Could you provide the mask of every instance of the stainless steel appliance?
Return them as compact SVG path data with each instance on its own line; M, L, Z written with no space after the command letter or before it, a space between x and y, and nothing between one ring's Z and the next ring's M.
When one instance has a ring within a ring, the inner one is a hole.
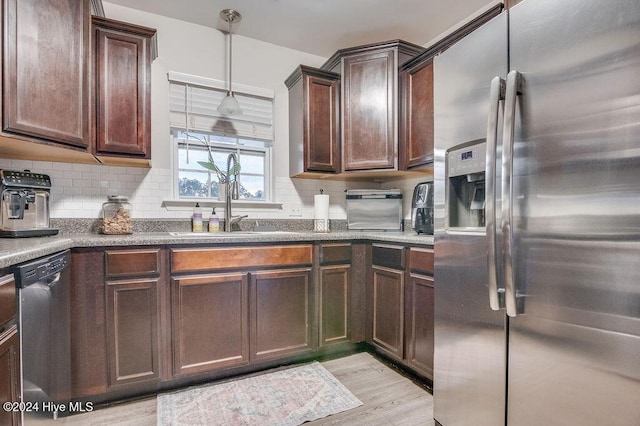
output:
M640 1L620 0L604 3L593 0L524 0L463 39L434 60L435 142L435 326L434 417L440 425L640 425L640 309L640 185Z
M35 420L44 416L57 417L56 408L69 401L71 384L70 361L70 250L62 252L19 265L15 269L16 284L19 292L19 325L21 344L22 378L22 402L29 403L33 406L38 403L39 410L25 411L24 416L25 424L29 424L30 419Z
M399 189L379 190L373 190L355 189L346 191L347 223L349 230L403 231L402 200L402 193Z
M50 220L49 201L51 185L51 178L47 175L22 171L0 170L0 237L26 237L52 235L57 234L58 230L50 227Z
M433 229L434 225L433 218L433 182L425 182L417 184L413 192L411 216L411 228L419 234L424 233L424 234L433 235Z

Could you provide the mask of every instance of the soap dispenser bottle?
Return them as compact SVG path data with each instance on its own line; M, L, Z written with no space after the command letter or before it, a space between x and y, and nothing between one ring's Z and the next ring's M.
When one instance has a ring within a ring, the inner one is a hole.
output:
M192 231L195 232L202 232L203 228L202 215L202 210L198 202L196 204L193 210L192 221Z
M220 229L219 219L215 211L215 207L214 207L211 214L209 218L208 227L208 231L211 232L218 232Z

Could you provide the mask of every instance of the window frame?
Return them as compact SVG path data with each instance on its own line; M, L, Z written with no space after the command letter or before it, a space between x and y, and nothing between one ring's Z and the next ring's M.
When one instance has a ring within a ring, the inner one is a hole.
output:
M236 150L258 151L264 152L265 158L264 164L265 172L265 196L263 200L246 199L234 200L234 204L245 204L251 207L262 207L271 208L281 206L275 199L274 152L276 129L276 105L275 92L272 90L234 83L232 88L235 93L271 99L272 104L271 127L271 140L266 142L264 147L241 145L240 140L250 140L250 138L236 138ZM169 123L169 135L171 146L170 160L172 181L172 198L169 202L165 201L165 204L191 204L195 201L206 204L214 204L221 201L216 197L180 197L179 192L179 143L173 133L173 129ZM227 90L228 82L171 71L167 73L169 88L171 83L182 84L216 90ZM222 134L214 134L212 136L230 137ZM190 129L181 129L181 131L188 133ZM201 134L196 131L191 133Z
M272 191L273 182L272 163L272 146L263 146L265 147L243 145L237 137L234 144L222 142L208 141L208 144L213 148L224 151L234 152L240 157L241 151L261 153L264 154L264 199L244 199L234 200L234 203L250 202L253 203L269 203L273 202ZM172 155L174 160L174 165L172 166L173 184L173 196L175 200L196 201L215 201L220 199L212 196L206 197L196 197L180 196L179 191L179 179L181 170L188 171L201 172L198 170L180 169L179 158L180 145L186 143L177 141L183 138L176 137L173 133L170 136L173 149ZM190 149L207 151L204 145L190 144ZM207 173L211 179L213 172L203 169L201 173ZM250 173L245 173L241 170L241 174L252 176L262 176ZM222 166L226 169L226 163ZM211 185L208 190L210 194ZM220 135L211 135L213 137ZM229 138L227 135L223 137Z

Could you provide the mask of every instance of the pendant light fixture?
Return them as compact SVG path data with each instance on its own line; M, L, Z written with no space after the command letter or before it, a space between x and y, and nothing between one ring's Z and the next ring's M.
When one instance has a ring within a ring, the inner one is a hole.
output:
M242 114L242 110L238 102L233 93L232 86L232 24L239 22L242 18L241 14L237 11L232 9L224 9L219 13L220 18L229 24L229 57L228 61L229 67L229 72L228 77L229 81L227 94L217 109L220 113L227 116L234 115L238 115Z

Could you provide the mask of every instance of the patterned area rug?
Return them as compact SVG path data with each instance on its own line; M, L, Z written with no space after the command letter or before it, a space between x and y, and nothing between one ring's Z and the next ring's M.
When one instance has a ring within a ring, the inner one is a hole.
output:
M158 424L175 426L220 425L229 426L234 425L279 426L298 425L357 407L363 404L318 362L308 364L279 371L218 384L202 386L172 393L158 395Z

